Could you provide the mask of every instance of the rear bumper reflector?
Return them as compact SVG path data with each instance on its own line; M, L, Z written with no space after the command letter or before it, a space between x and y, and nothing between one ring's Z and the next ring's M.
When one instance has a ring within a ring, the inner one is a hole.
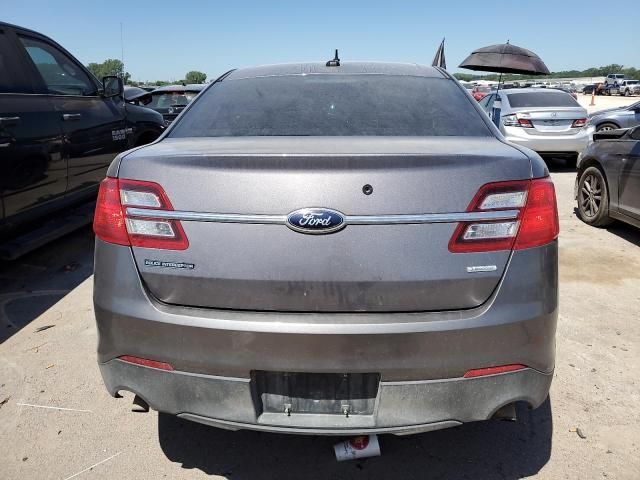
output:
M124 355L117 358L122 361L133 364L156 369L168 371L172 371L175 369L169 363L163 362L132 356Z
M529 368L524 365L520 364L512 364L508 365L499 366L483 368L469 370L464 374L463 378L473 378L504 373L518 371L527 368Z

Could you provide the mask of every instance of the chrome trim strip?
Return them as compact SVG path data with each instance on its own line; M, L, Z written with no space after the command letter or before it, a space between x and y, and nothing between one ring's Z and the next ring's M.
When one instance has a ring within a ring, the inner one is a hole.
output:
M500 211L415 214L367 215L345 215L345 225L401 224L457 223L462 222L477 222L503 220L512 220L518 218L519 210L498 210ZM126 209L127 216L166 219L222 223L267 224L286 224L287 215L245 214L232 214L180 211L169 211L134 208L130 207Z
M187 221L194 221L224 223L233 223L274 224L286 224L287 215L241 214L226 214L199 212L181 211L169 211L148 209L132 208L128 207L126 211L127 215L133 217L142 217L162 219L169 219Z
M471 212L441 213L421 214L370 215L354 216L345 215L345 223L349 225L384 224L410 224L433 223L451 223L477 221L509 220L517 218L519 210L503 210L501 211Z

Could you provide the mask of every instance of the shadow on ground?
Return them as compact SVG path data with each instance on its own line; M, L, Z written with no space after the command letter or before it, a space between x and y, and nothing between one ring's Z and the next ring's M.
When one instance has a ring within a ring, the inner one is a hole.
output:
M382 457L337 463L331 446L342 439L335 437L294 436L245 431L233 432L196 424L165 414L159 414L159 439L161 447L169 460L180 463L184 469L196 469L230 479L274 478L334 479L351 478L387 478L418 479L431 478L454 479L515 479L535 475L550 459L553 426L550 402L548 398L537 410L530 410L524 405L518 405L518 422L491 421L468 424L456 428L405 437L386 435L380 437Z
M637 246L640 246L640 229L637 228L629 224L616 220L615 222L606 228L607 231L619 237L628 242ZM578 207L574 207L573 210L575 216L580 218ZM594 228L600 228L598 227L591 227Z
M576 173L576 167L568 164L566 159L560 158L550 158L548 157L544 159L546 164L548 168L551 173L558 173L571 172Z
M93 256L94 238L90 227L85 227L46 245L14 261L0 261L0 344L9 338L46 311L93 273Z
M608 231L629 242L637 246L640 246L640 229L619 221L617 221L607 228Z

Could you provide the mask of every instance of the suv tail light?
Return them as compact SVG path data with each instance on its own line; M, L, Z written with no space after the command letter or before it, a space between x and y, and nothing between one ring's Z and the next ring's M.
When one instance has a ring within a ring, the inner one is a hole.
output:
M161 186L156 183L107 177L100 185L94 220L94 231L97 237L106 242L121 245L149 248L177 250L186 250L190 244L179 221L154 217L154 212L163 211L172 211L173 207ZM132 216L127 213L127 207L134 208L139 212L142 208L145 213Z
M559 233L559 224L554 186L550 179L546 177L532 180L490 183L482 186L466 210L470 212L477 211L518 210L516 219L505 221L477 222L463 222L458 225L449 243L449 250L453 253L467 253L514 249L518 250L545 245L556 239Z

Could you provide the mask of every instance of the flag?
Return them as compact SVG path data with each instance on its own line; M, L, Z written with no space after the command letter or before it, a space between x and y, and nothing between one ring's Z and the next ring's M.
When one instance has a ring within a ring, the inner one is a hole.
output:
M446 62L445 58L444 47L445 39L443 38L442 42L437 50L432 63L432 66L436 67L440 67L446 70Z

